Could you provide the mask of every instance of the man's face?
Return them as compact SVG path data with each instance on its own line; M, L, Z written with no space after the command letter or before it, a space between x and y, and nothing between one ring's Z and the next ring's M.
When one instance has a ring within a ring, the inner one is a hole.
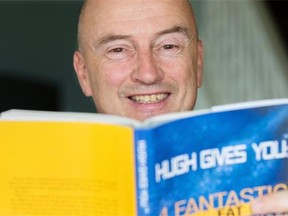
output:
M80 45L80 51L76 51L74 55L74 66L82 88L86 96L93 96L98 112L130 117L141 121L152 116L165 113L192 110L196 101L197 89L201 85L203 56L202 45L198 40L193 16L185 0L121 0L97 1L89 1L84 13Z

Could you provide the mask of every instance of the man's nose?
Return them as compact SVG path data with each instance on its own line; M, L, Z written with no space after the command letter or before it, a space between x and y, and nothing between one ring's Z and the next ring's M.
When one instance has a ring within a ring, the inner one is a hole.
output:
M144 84L149 85L156 83L163 79L164 74L157 63L157 61L153 55L152 50L151 52L139 53L134 71L132 73L132 80L136 82Z

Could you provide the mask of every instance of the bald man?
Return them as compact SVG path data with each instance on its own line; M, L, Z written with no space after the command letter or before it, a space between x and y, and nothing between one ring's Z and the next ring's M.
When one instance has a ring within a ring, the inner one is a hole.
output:
M92 96L99 113L104 113L130 117L142 121L152 116L165 113L192 110L196 102L197 90L201 85L203 68L203 48L202 43L198 38L197 28L192 8L188 0L89 0L84 2L79 21L78 34L79 49L74 53L74 65L82 90L86 96ZM288 192L282 192L258 199L254 206L255 214L274 212L288 211Z
M197 88L201 86L203 58L203 51L202 44L198 37L195 21L190 5L185 1L118 1L89 1L85 3L80 19L79 32L79 50L74 53L74 64L82 89L86 96L92 96L96 105L98 112L126 116L142 121L149 117L165 113L192 110L196 100Z

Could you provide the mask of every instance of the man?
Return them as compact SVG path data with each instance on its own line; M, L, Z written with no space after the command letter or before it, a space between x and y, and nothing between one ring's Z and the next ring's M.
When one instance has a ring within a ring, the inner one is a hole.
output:
M130 117L142 121L149 117L163 113L184 111L193 109L197 95L197 89L201 86L203 66L203 43L199 40L194 16L191 6L187 0L89 0L84 3L80 17L78 34L79 50L74 53L74 65L80 84L85 95L93 97L98 112ZM288 211L288 192L283 192L259 199L254 205L256 214L272 212Z
M79 51L74 54L74 65L83 90L86 96L93 96L98 112L113 114L131 117L139 120L143 120L151 116L165 113L192 110L196 101L197 88L201 86L203 54L202 44L197 37L197 31L192 11L185 1L177 1L177 8L174 1L138 1L119 1L91 1L84 5L84 12L80 17L79 38ZM180 16L175 16L176 12Z

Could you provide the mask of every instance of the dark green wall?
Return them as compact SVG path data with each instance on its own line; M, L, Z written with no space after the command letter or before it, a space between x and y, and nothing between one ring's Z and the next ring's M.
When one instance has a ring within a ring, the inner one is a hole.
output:
M77 22L81 4L81 1L41 1L0 1L0 79L9 78L25 80L49 85L55 87L58 92L59 110L72 111L89 111L94 112L94 106L91 100L83 96L73 69L72 59L76 41ZM21 87L19 90L16 84L11 83L9 90L0 88L5 94L9 94L10 89L19 92L19 97L21 97ZM13 101L17 100L14 95Z

